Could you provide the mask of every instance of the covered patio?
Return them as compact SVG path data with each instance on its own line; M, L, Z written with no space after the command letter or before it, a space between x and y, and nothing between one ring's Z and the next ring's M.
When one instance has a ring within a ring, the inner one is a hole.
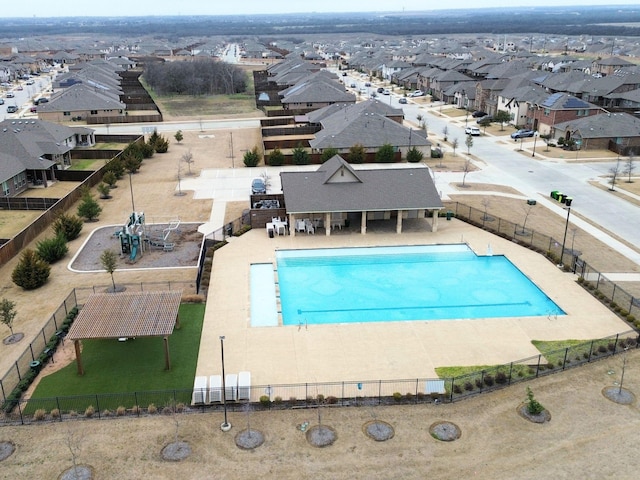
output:
M125 339L141 337L162 337L164 342L165 362L165 368L169 371L171 367L168 338L176 327L180 328L178 312L182 296L182 290L174 291L161 291L126 293L100 293L92 294L81 309L70 329L67 338L74 342L78 375L84 375L80 341L87 339Z
M301 232L314 233L320 228L324 228L326 236L331 235L332 230L359 225L361 234L367 233L368 222L395 220L396 233L402 233L404 219L413 219L431 217L431 231L436 233L438 225L438 213L444 207L436 189L429 169L424 166L409 166L381 169L363 165L357 170L337 154L313 172L281 172L281 181L291 235Z

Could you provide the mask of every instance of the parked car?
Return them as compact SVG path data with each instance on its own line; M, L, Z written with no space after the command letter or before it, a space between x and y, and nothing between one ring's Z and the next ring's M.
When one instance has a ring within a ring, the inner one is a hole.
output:
M31 106L33 107L30 107L29 111L32 113L37 113L37 107L35 106Z
M24 83L27 85L34 85L35 83L35 81L31 79L29 80L28 80Z
M411 97L417 97L424 96L424 92L420 90L416 90L414 91L407 96Z
M14 98L15 96L14 92L10 91L8 92L7 92L5 96L7 97L5 98Z
M385 89L381 87L377 88L377 93L382 93Z
M478 119L476 123L480 125L486 125L490 124L493 120L492 116L488 115L487 115Z
M383 89L382 94L385 95L389 95L391 94L390 90L386 89Z
M48 99L44 97L42 97L33 101L34 105L40 105L38 104L48 103Z
M0 105L4 105L5 102L3 101L5 100L0 98Z
M532 137L535 135L535 131L528 129L520 129L510 135L512 139L516 140L519 139L523 138Z
M403 97L399 99L399 103L402 104L407 104L407 98Z
M376 92L372 92L370 96L371 98L375 98L377 97L377 93Z
M367 87L371 87L371 83L369 82L365 82L364 86Z
M265 194L266 192L266 186L264 181L260 178L254 178L251 185L251 190L252 194Z
M357 87L356 83L351 83L350 86L350 88L355 88Z
M465 128L465 134L475 136L479 136L481 133L479 128L477 127L470 126Z
M16 90L20 91L24 90L23 89L22 85L18 85L16 88Z
M7 113L16 113L18 110L17 106L13 105L9 105L8 107L7 105Z
M488 115L486 112L477 110L479 111L475 111L472 113L472 117L476 118L480 118L484 117Z

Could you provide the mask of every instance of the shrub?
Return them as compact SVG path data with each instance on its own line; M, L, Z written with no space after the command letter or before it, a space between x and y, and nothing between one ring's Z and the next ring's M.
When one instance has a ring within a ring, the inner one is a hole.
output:
M494 385L494 377L490 374L488 374L484 376L484 384L490 387Z
M96 220L102 211L102 209L88 189L83 192L80 203L78 206L77 211L78 216L86 219L86 221L91 221Z
M162 410L162 414L166 415L170 415L174 413L174 411L172 407L170 406L165 406Z
M116 413L116 416L124 416L126 413L126 408L123 406L118 406L115 413Z
M462 392L462 390L458 384L455 384L453 387L453 392L456 394L461 394Z
M605 346L601 344L601 345L598 346L598 352L601 353L605 353L607 350Z
M62 213L56 219L53 224L53 229L57 237L60 235L65 238L67 242L74 240L80 235L83 227L83 223L81 219L74 215L69 215Z
M284 163L285 158L284 155L279 148L275 147L271 152L268 157L267 161L268 165L273 166L282 166Z
M607 346L607 349L611 352L615 351L616 347L614 343L613 342L609 342Z
M610 306L613 309L617 308L618 306L616 302L611 301Z
M300 145L299 145L292 151L293 163L297 165L305 165L309 164L311 160L308 152Z
M59 419L61 415L60 410L56 408L55 408L51 410L50 414L53 419Z
M630 314L629 313L627 310L623 309L622 308L619 312L622 317L626 317Z
M466 381L464 384L464 390L468 391L472 391L474 389L474 385L469 381Z
M84 414L87 418L92 418L95 413L95 408L91 405L87 407Z
M483 383L481 378L476 378L475 380L475 384L477 388L481 388L483 387Z
M134 405L131 410L132 414L136 415L140 415L141 411L141 407L137 405Z
M184 403L182 402L178 402L175 406L175 411L178 413L182 413L184 412L186 407Z
M19 262L12 273L12 282L26 290L32 290L38 288L47 282L50 272L50 265L39 257L32 249L25 249L22 254Z
M68 248L66 240L61 234L51 238L48 238L36 243L36 250L39 257L47 263L52 264L63 258L68 252Z
M281 396L276 396L274 399L274 403L277 405L281 405L283 402L283 400Z
M34 420L38 421L42 421L45 419L46 415L46 411L43 409L36 409L33 416Z
M381 146L375 154L375 158L376 162L381 163L390 163L394 162L395 158L395 150L392 145L387 143Z
M97 185L97 189L100 195L101 200L102 199L107 199L111 198L110 192L111 188L106 183L102 182L101 182Z
M330 159L334 156L339 154L338 150L335 148L330 147L328 148L323 150L321 156L321 163L324 163Z
M337 397L333 396L327 396L326 401L327 404L332 405L336 404L338 401Z
M407 162L412 163L418 163L418 162L422 161L424 156L422 152L415 147L412 147L408 150L406 158Z
M246 167L255 167L259 164L260 160L260 155L257 146L254 146L252 150L245 152L243 159L243 163L244 163Z
M289 401L290 404L295 405L297 402L297 398L294 396L290 396L288 401Z
M141 143L143 144L139 144L139 148L140 152L145 159L150 158L154 155L155 151L154 147L150 145L147 143ZM167 143L167 150L168 148L168 141ZM163 152L158 152L161 153L165 153Z
M543 406L535 399L533 393L529 387L527 387L527 410L529 414L534 415L538 415L545 410Z
M120 156L119 156L112 159L108 164L107 168L107 172L112 172L116 178L116 179L120 179L124 175L125 171L124 165Z
M188 295L183 295L181 299L182 303L190 303L197 304L204 303L205 299L202 295L192 294L186 294Z
M150 414L155 414L159 411L158 410L154 403L150 403L148 406L147 411Z
M405 398L408 402L412 402L414 398L414 394L412 392L408 392L405 394Z
M73 410L70 410L69 412L69 416L73 418L77 417L78 415L77 411Z
M106 417L110 417L112 414L112 413L109 409L105 409L102 414L102 416Z
M627 321L632 323L636 321L636 319L634 315L628 314L627 317Z
M393 395L393 397L396 402L400 402L402 399L402 394L399 392L394 392Z
M497 373L495 379L496 383L501 384L501 385L506 384L508 380L508 376L504 372L500 371L498 372Z
M111 189L115 188L116 186L117 178L113 171L109 171L111 170L105 172L102 179L105 184Z
M262 395L259 400L260 404L264 407L268 407L270 405L271 401L269 396L267 395Z
M365 148L362 144L356 143L350 147L349 151L348 158L349 163L356 164L360 164L364 162L366 152Z

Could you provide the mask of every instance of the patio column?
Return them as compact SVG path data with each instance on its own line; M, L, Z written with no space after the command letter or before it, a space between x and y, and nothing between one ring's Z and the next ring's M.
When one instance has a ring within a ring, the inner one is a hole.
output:
M403 233L402 232L402 228L403 218L402 219L403 211L398 209L397 214L396 233L399 234Z
M81 353L80 342L79 340L74 340L74 345L75 349L76 359L78 375L84 375L84 369L83 369Z
M171 367L170 356L169 351L168 338L166 335L163 339L164 343L165 355L165 369L170 371Z
M361 234L366 234L367 226L367 212L365 211L363 211L361 215Z
M296 234L296 218L294 214L290 214L289 217L289 232L291 236L295 236Z
M438 223L439 215L438 217L439 211L437 210L432 210L432 232L437 232L438 228Z
M325 217L324 224L326 232L326 236L330 236L331 232L331 214L332 213L329 212L325 213Z

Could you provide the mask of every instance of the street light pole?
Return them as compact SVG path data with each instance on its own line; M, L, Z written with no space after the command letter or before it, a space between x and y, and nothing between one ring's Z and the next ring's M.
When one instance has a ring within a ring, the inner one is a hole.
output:
M135 212L134 196L133 192L132 183L132 174L130 171L129 173L130 189L132 205L132 212Z
M560 267L564 267L563 260L566 240L570 214L571 206L567 206L567 215L565 227L564 235L561 253L560 254Z
M534 142L532 154L532 157L535 157L535 151L537 139L538 135L536 131L534 134Z
M225 336L220 336L221 353L222 371L222 397L224 413L224 422L219 426L223 432L227 432L231 429L231 425L228 421L227 417L226 394L225 372L224 355L224 342Z

